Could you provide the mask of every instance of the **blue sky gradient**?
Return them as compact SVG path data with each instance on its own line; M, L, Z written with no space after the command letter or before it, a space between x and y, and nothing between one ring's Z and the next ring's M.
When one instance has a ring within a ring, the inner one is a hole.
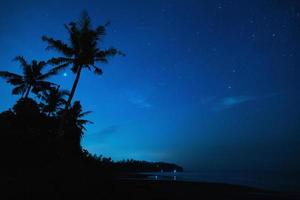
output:
M11 60L16 56L22 55L29 60L33 59L46 60L59 54L45 50L46 44L41 41L41 36L45 34L55 38L67 40L67 33L63 25L77 19L82 9L88 11L95 26L111 21L111 25L101 45L105 47L113 46L127 53L126 57L115 57L107 64L100 65L104 72L103 76L96 76L87 70L83 72L74 98L80 100L84 109L94 111L87 118L95 123L88 126L82 144L89 152L110 156L115 160L130 158L145 160L176 162L188 169L245 170L275 170L291 172L300 169L299 152L300 154L300 79L300 54L300 1L238 1L164 0L142 1L134 0L124 1L120 0L62 1L5 0L1 2L0 23L0 70L7 70L20 73L19 65ZM19 97L11 95L11 86L0 80L1 89L0 112L12 106ZM75 77L69 69L51 80L60 84L65 89L70 89Z

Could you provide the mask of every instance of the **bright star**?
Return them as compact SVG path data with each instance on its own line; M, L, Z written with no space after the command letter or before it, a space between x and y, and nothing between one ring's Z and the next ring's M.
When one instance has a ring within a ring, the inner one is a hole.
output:
M67 77L68 75L65 71L63 74L64 77Z

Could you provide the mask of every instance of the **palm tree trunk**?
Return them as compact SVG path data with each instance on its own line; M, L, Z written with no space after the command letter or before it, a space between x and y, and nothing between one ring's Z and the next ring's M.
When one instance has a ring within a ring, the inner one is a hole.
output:
M65 119L68 109L70 105L76 89L80 78L82 67L83 66L79 66L76 76L76 77L73 84L69 97L66 103L65 108L62 114L59 126L58 132L59 136L62 136L63 135L63 131Z
M21 100L24 96L25 94L25 91L23 91L21 96Z
M66 110L68 109L70 105L76 90L80 77L82 68L82 67L81 65L78 69L75 80L74 81L69 97L66 104L65 109Z
M29 86L29 88L27 90L25 97L25 99L27 99L30 91L31 90L31 86Z

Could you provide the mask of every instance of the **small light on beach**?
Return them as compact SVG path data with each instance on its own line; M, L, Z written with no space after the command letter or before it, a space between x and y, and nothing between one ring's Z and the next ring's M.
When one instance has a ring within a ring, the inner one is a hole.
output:
M155 176L155 180L159 179L158 178L158 176Z
M173 170L173 174L174 173L178 172L175 170L177 169Z

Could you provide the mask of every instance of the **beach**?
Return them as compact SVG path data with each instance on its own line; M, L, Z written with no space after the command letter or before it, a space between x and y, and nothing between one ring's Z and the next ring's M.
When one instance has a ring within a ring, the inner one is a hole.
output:
M207 183L203 182L201 183L178 181L163 181L141 180L122 180L114 183L114 197L118 198L131 199L168 199L172 200L189 199L212 199L233 200L237 199L242 200L246 199L259 200L293 200L299 199L299 196L283 193L267 191L249 187L235 185L216 183Z
M263 190L255 188L243 186L218 183L194 182L159 180L110 180L102 181L98 179L87 179L80 182L78 182L71 180L60 180L59 183L51 182L36 182L30 181L27 185L25 180L16 187L10 187L9 190L5 190L5 195L1 199L55 199L117 199L140 200L152 200L156 199L165 200L177 200L200 199L236 200L299 200L300 196L293 194L283 193Z

